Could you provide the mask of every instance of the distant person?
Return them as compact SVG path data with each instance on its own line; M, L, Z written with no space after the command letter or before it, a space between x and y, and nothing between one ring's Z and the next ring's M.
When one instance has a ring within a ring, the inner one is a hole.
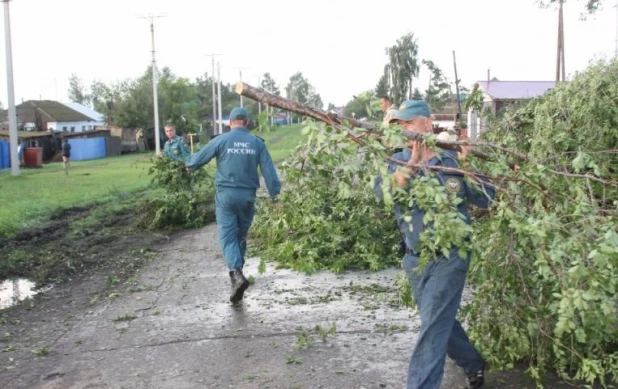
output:
M167 124L164 128L165 134L168 138L164 146L163 154L170 158L175 160L180 159L187 160L190 156L190 152L186 141L184 138L177 135L176 132L175 126L171 124Z
M62 156L64 167L65 173L68 174L70 168L71 146L67 138L64 138L62 145Z
M246 244L247 235L254 218L256 192L259 187L258 166L263 176L271 198L274 202L281 189L281 184L269 153L263 140L250 133L246 126L249 119L247 112L244 108L237 107L230 112L230 123L231 131L220 135L213 139L203 148L191 157L186 164L187 170L191 171L200 168L216 158L217 173L215 182L216 190L215 205L219 244L228 269L232 284L231 302L236 303L241 301L249 284L242 271L245 261Z
M388 126L393 119L394 115L397 110L397 108L392 102L388 95L381 95L379 98L380 107L384 114L383 119L383 125Z

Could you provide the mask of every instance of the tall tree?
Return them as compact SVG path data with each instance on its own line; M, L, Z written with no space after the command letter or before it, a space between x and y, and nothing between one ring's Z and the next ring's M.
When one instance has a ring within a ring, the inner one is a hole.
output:
M286 87L286 94L287 98L297 101L303 104L307 103L309 99L310 89L310 85L306 78L302 74L300 71L291 76L287 86Z
M437 67L433 61L427 60L423 60L422 63L427 67L430 72L430 83L428 89L426 90L425 97L426 102L433 108L431 110L440 111L451 98L451 88L450 84L442 72L440 68Z
M91 98L84 85L82 80L76 74L72 73L69 79L69 83L68 96L70 101L73 102L78 103L89 106Z
M413 100L423 100L423 96L419 89L418 88L414 88L414 91L412 97Z
M412 85L413 79L418 76L419 69L418 56L418 48L417 41L413 33L409 33L397 40L396 44L385 50L389 58L389 65L391 77L391 98L397 103L399 103L407 98L411 99L413 90Z
M261 82L261 88L270 93L278 96L280 95L280 91L275 81L271 76L269 72L267 72L263 74Z
M128 88L129 81L123 81L113 84L108 85L102 82L95 80L92 84L90 89L92 108L96 111L104 115L106 122L110 125L116 125L118 108L121 103L122 97Z
M384 72L380 79L379 80L377 86L376 84L375 92L376 96L378 96L389 95L390 87L390 67L388 63L384 68Z
M323 109L324 104L322 100L320 95L318 94L313 86L310 86L307 104L312 107L321 110Z
M374 94L373 91L366 91L354 96L352 100L347 103L344 108L344 115L351 117L360 118L366 118L371 116L371 112L368 111L368 104L370 104L372 94Z

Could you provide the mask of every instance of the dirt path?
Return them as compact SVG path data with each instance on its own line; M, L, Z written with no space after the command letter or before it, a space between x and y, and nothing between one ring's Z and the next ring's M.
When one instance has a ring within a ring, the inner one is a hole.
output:
M233 307L228 304L229 281L216 241L216 226L212 224L200 230L181 233L156 249L162 257L154 260L126 282L110 285L109 275L100 274L63 284L39 296L34 300L8 310L0 318L0 388L175 388L403 388L409 357L419 325L418 317L410 309L398 307L394 281L396 268L378 273L352 272L340 275L324 273L308 277L288 270L276 270L270 265L264 275L257 274L257 260L249 260L246 273L257 277L241 306ZM534 388L521 380L521 374L493 374L486 388ZM463 376L449 363L442 389L464 388ZM553 383L550 388L564 387Z

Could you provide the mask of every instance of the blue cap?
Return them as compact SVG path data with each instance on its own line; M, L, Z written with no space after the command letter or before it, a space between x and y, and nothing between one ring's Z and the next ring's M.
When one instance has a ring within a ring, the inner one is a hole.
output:
M247 111L243 108L241 107L236 107L231 111L230 116L230 120L248 120L248 115Z
M410 120L416 117L421 116L429 118L431 115L429 107L425 101L419 100L407 100L402 103L392 117L391 121L396 120Z

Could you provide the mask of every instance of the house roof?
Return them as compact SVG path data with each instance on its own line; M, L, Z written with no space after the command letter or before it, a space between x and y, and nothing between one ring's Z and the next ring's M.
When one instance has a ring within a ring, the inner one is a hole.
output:
M47 122L63 122L86 121L93 121L93 119L88 116L73 109L59 102L50 100L31 100L22 103L16 106L17 116L17 121L21 123L31 123L36 122L35 112L39 112L42 121ZM5 121L8 116L8 110L0 111L0 122Z
M105 122L104 115L87 106L81 104L79 103L71 102L69 103L63 103L68 107L91 118L92 120L100 122Z
M555 81L490 81L489 83L486 81L477 81L479 87L493 99L496 100L514 100L531 99L542 95L555 86Z

